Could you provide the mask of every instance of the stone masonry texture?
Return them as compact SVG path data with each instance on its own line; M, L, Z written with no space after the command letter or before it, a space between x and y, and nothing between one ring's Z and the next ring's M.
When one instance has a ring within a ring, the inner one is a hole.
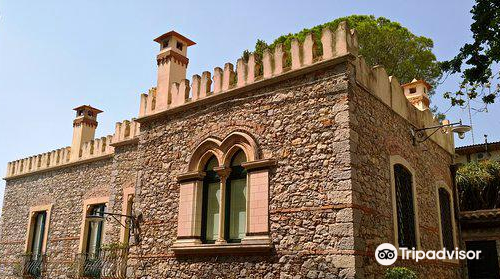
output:
M440 248L435 189L438 180L452 186L449 167L452 163L452 156L432 141L413 147L409 131L411 124L355 82L354 66L348 61L327 68L258 88L215 103L202 105L141 124L140 142L118 147L111 158L7 180L0 236L0 278L17 278L13 273L25 246L29 207L53 203L47 247L49 278L71 278L71 267L79 246L83 200L99 196L109 196L110 211L122 212L123 188L135 187L134 210L143 213L142 242L131 249L128 261L131 278L381 278L386 268L377 264L373 255L376 245L394 240L389 157L396 154L404 158L415 168L420 239L423 250ZM269 226L273 249L268 253L177 256L172 252L172 245L176 238L179 191L178 175L184 173L196 146L209 136L220 139L235 131L245 132L256 140L260 157L276 159L277 163L270 171L269 198ZM408 266L416 271L420 278L460 278L463 264L439 261L422 264L398 261L398 265ZM120 227L114 223L106 222L104 243L112 243L119 240Z

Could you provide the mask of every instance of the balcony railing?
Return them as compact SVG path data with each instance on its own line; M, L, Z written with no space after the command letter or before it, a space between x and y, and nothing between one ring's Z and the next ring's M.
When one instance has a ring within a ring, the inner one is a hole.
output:
M75 266L77 269L77 278L96 278L117 279L126 278L128 248L118 248L116 249L102 250L97 253L88 254L88 253L77 254L75 260Z
M22 259L21 264L22 274L23 278L43 278L41 277L45 274L46 260L46 255L36 254L24 254L26 255L22 255Z

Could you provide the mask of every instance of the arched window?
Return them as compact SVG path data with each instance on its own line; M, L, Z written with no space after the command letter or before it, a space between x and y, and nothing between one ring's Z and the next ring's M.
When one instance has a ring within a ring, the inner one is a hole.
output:
M398 247L417 248L415 221L414 196L413 189L412 173L401 164L394 164L394 179L395 185L397 222L398 238Z
M216 157L212 156L206 164L204 169L205 175L203 182L202 211L202 221L201 234L202 242L207 243L215 243L219 236L219 220L220 212L221 190L220 179L218 175L213 169L219 165Z
M245 237L246 231L246 216L247 194L247 171L242 167L242 163L246 162L247 160L245 153L241 150L240 150L234 154L231 160L231 171L226 183L226 196L225 230L225 234L227 242L240 242Z
M268 251L272 244L269 233L269 199L270 169L276 165L276 160L269 158L260 158L258 146L253 137L243 132L234 132L222 139L209 137L197 145L193 152L186 168L186 172L178 175L177 179L180 185L179 194L179 205L177 225L177 238L172 247L175 253L193 252L198 248L210 246L210 249L225 251L227 243L232 243L231 247L245 247L249 245L254 249Z
M439 188L438 192L439 196L439 202L441 225L441 231L443 247L448 250L452 250L455 248L454 241L453 229L451 200L450 196L447 190L443 188Z

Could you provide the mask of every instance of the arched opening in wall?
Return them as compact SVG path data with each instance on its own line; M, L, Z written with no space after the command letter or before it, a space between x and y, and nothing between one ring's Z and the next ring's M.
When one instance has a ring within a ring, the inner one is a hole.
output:
M417 248L416 228L415 217L414 198L415 194L413 191L413 177L411 172L406 167L401 164L395 164L394 168L395 196L397 220L397 239L399 247Z
M225 225L225 234L227 242L240 242L244 238L246 233L247 213L247 172L243 166L242 168L242 163L246 162L247 160L245 153L240 149L234 153L230 164L231 172L226 182Z
M441 187L438 191L439 199L440 216L441 224L441 228L442 244L444 248L451 251L455 249L454 238L453 228L452 213L451 198L449 192L445 189Z
M194 148L185 172L176 176L180 185L179 198L179 210L177 232L177 239L173 246L174 252L182 254L208 248L220 251L228 251L228 245L233 249L243 249L250 246L252 251L269 251L272 245L269 233L269 198L270 168L276 166L276 160L271 158L264 159L260 157L258 145L251 135L242 132L236 131L231 133L222 140L215 137L208 137L202 141Z
M202 209L201 239L203 243L215 243L219 236L219 224L220 210L221 192L220 177L214 169L219 166L217 159L213 154L208 160L204 167L205 175L203 180Z

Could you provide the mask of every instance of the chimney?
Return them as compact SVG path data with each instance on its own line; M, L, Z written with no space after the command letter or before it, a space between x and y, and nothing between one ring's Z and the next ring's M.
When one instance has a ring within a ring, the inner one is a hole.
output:
M76 111L76 117L73 123L73 137L71 147L71 154L70 161L78 160L80 156L80 151L84 143L89 141L94 140L95 135L95 131L98 125L97 119L97 115L103 111L92 107L88 105L84 105L73 109Z
M405 96L415 107L422 111L429 109L430 101L427 93L431 88L430 84L429 84L423 80L418 80L414 79L409 83L401 85L404 91Z
M168 105L172 102L170 94L169 94L172 83L176 82L179 83L186 78L186 71L189 60L187 57L187 48L195 44L194 42L174 31L170 31L153 40L160 44L160 51L157 57L158 72L157 77L157 95L156 108L160 110L166 109Z

